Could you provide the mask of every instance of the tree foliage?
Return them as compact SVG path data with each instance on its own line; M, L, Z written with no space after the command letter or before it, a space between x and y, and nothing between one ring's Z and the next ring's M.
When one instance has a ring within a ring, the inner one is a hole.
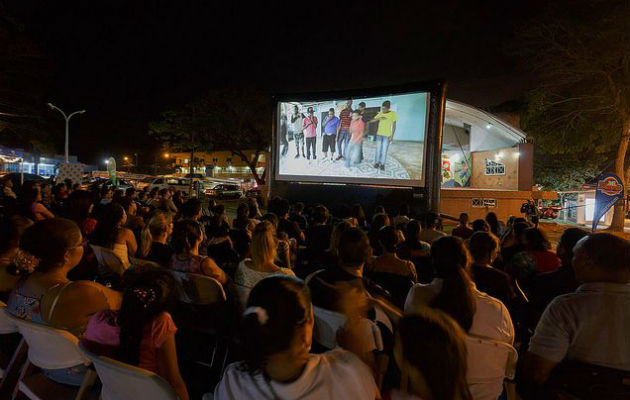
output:
M600 172L605 165L614 165L613 171L627 182L625 175L626 156L630 134L630 5L625 0L575 0L568 7L566 2L549 2L543 16L534 21L530 21L520 30L518 48L536 74L540 85L527 96L527 105L522 117L522 127L535 137L537 153L541 155L535 162L536 176L548 176L547 181L555 188L565 187L580 170L583 177ZM614 230L623 227L623 210L615 209ZM564 174L571 166L575 170L568 175Z
M162 119L149 125L149 133L167 147L176 151L190 151L193 143L196 151L228 150L245 162L258 182L263 184L263 177L259 175L256 169L260 157L269 147L271 136L271 108L269 96L256 90L244 88L211 90L182 107L162 113ZM249 151L254 151L254 157L248 156Z

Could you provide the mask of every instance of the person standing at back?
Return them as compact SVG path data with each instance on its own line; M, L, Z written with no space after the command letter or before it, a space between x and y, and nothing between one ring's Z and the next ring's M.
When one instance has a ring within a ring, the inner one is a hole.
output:
M396 122L398 119L397 113L390 110L391 105L391 101L384 101L382 104L381 111L369 123L378 122L378 128L376 138L376 151L374 168L384 170L386 162L388 149L394 138L396 130Z
M473 230L468 227L469 215L466 213L461 213L459 217L459 223L457 227L453 229L452 234L454 236L459 237L465 240L469 238L473 235Z
M339 130L337 136L338 157L335 159L338 160L348 157L348 146L350 139L350 127L351 123L353 110L352 109L352 99L347 99L344 109L340 113L340 123Z
M295 158L300 158L300 148L302 151L302 157L305 157L304 138L304 116L299 110L299 108L296 104L293 108L293 112L291 116L291 123L293 130L294 139L296 148L296 154Z

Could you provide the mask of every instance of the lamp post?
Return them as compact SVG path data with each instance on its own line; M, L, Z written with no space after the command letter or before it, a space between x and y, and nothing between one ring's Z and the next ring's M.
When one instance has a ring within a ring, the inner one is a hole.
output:
M67 115L59 108L51 103L46 103L50 109L55 109L61 113L65 120L65 162L68 163L69 153L69 122L72 117L76 114L82 114L86 112L86 110L79 110Z

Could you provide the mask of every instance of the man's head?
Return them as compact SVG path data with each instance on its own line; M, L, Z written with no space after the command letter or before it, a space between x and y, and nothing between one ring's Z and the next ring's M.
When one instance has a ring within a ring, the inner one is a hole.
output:
M294 114L298 114L299 112L299 107L296 105L294 105L293 108L293 112Z
M328 116L331 118L335 116L335 112L334 108L330 108L328 112Z
M384 101L382 104L382 112L386 112L385 113L390 111L391 103L390 101Z
M359 110L354 110L352 113L352 117L351 115L352 120L359 120L361 117Z
M358 109L362 111L366 108L366 103L364 102L360 102L358 105Z
M346 104L346 108L350 110L352 109L353 100L351 99L347 99Z
M461 213L459 217L459 221L461 225L466 226L469 220L469 215L466 213Z
M630 283L630 242L608 233L597 233L591 234L579 240L573 249L573 257L572 262L578 282L597 282Z
M312 116L314 113L314 111L312 107L308 107L307 111L307 115L308 114Z
M587 232L579 228L569 228L564 231L558 243L556 252L558 257L561 259L563 266L567 267L571 267L572 263L573 253L573 249L578 241L589 234Z

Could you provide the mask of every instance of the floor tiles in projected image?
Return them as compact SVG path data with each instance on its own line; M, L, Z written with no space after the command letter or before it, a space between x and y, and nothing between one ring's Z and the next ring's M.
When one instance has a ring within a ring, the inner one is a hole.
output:
M354 166L350 169L346 168L343 160L336 161L324 160L321 150L321 141L318 137L317 144L317 160L308 160L302 157L295 159L296 147L293 141L289 142L289 150L280 163L280 174L316 176L348 177L399 179L420 179L420 172L422 167L423 143L419 142L395 142L390 145L384 171L373 168L374 163L376 143L368 141L363 142L363 150L364 160L358 165Z

